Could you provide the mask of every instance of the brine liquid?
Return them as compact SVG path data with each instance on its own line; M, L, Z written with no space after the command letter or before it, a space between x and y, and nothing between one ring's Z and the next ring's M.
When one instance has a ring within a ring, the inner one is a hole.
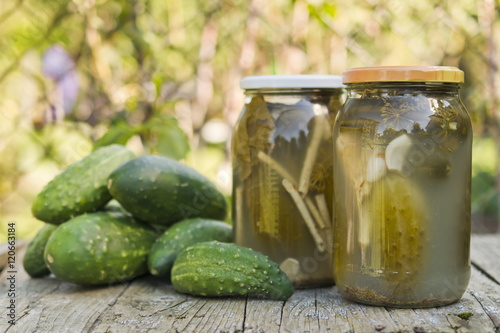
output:
M266 97L266 103L259 102L260 96L256 96L248 103L244 114L240 120L233 139L233 221L235 241L238 245L249 247L269 256L271 260L277 262L296 287L308 287L333 284L332 252L333 196L333 161L332 122L327 107L302 96L294 99L288 96L284 102ZM308 216L309 224L305 221L304 212ZM302 209L299 209L297 199L301 202ZM291 192L296 194L294 199Z
M337 221L334 226L335 280L342 293L353 300L370 304L403 307L423 307L447 304L459 299L466 289L470 275L469 247L470 235L470 181L471 141L470 124L459 104L452 101L436 109L450 111L452 115L437 112L427 100L419 109L413 105L418 116L406 114L399 122L388 122L383 113L378 117L367 111L376 101L353 100L351 106L353 110L361 110L356 114L339 119L336 125L335 182Z

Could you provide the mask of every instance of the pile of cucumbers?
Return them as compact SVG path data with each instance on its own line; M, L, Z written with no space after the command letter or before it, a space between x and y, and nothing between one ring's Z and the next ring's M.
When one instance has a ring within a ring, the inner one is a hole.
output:
M193 169L165 157L153 155L137 157L122 145L111 145L99 149L65 169L43 188L34 201L32 208L33 215L40 220L46 222L28 246L23 263L28 274L33 277L42 277L53 273L59 280L84 285L106 285L129 280L148 273L164 278L167 283L171 281L176 291L205 296L259 295L270 298L284 300L293 295L293 287L290 281L277 265L261 253L233 244L231 226L223 222L227 213L226 200L213 183Z

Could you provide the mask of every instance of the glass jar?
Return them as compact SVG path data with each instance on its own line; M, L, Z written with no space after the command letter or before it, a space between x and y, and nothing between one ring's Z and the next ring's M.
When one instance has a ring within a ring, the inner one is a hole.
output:
M334 273L335 281L341 293L352 300L367 304L400 307L427 307L448 304L460 299L466 289L470 275L470 258L469 254L471 207L470 199L472 131L469 116L459 97L459 84L463 82L463 72L453 67L406 66L402 67L378 67L354 68L344 72L343 81L347 85L348 97L336 120L334 131L334 167L336 220L334 224Z
M333 180L333 142L332 137L333 121L343 102L343 90L340 77L324 75L281 75L277 76L253 76L242 79L241 85L246 95L245 105L234 130L232 143L233 179L233 223L235 243L262 252L278 263L296 287L309 287L333 284L332 264Z

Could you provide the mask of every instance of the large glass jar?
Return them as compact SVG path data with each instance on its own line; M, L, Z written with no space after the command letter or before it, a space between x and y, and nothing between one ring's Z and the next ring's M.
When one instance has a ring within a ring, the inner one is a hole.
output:
M469 255L471 204L470 198L472 129L469 116L459 97L459 85L463 80L463 72L454 67L378 67L354 68L344 72L343 81L347 85L348 97L336 120L334 131L334 165L336 221L334 225L334 278L341 293L354 301L376 305L400 307L425 307L442 305L457 301L466 289L470 275L470 259Z
M234 130L232 144L233 178L233 223L235 243L262 252L278 263L296 287L309 287L333 284L332 264L333 182L333 145L332 134L334 117L342 105L343 91L340 76L300 75L284 76L256 76L244 78L240 83L246 94L245 106Z

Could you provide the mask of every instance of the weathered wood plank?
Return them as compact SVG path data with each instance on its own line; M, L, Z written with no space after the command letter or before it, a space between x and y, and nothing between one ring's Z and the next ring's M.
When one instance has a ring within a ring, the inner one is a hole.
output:
M317 289L316 297L317 303L320 307L319 317L322 330L329 332L345 332L349 331L360 332L375 332L377 327L385 327L389 329L395 329L396 327L394 323L387 313L384 308L366 306L352 302L342 297L336 286L331 288L325 288Z
M22 260L26 247L20 246L16 248L16 261L13 269L4 269L0 275L0 304L2 305L0 309L0 318L5 319L0 321L0 330L6 331L12 328L7 319L7 315L11 310L6 308L10 304L11 298L9 295L11 292L15 292L15 319L18 320L26 315L26 310L42 296L49 293L56 288L53 282L45 280L32 280L22 267ZM9 279L14 275L14 280Z
M315 289L304 289L300 290L296 290L293 296L286 301L283 308L283 312L281 328L280 332L295 332L299 327L304 332L320 332L319 324L317 318L315 293Z
M29 331L38 332L65 332L88 331L98 317L116 302L116 301L128 286L128 284L122 284L108 287L94 288L87 288L61 282L57 287L47 295L42 297L26 311L26 315L19 319L18 324Z
M471 242L471 260L473 264L492 278L498 283L500 283L500 234L489 234L487 235L473 235Z
M471 327L479 331L489 331L493 330L495 326L484 311L481 304L477 300L471 293L470 286L462 298L462 299L453 304L437 308L421 309L388 309L388 312L398 325L398 329L404 332L409 332L421 330L427 332L451 332L455 331L462 332L469 332ZM463 320L457 315L469 312L475 314L468 322ZM481 272L473 269L475 276ZM494 291L500 295L500 290Z
M8 304L6 270L0 276L0 317L0 331L15 332L168 332L362 332L483 332L500 331L500 284L495 281L500 271L500 253L497 253L500 235L492 236L473 236L472 259L474 263L470 285L464 297L457 303L444 307L425 309L396 309L366 306L351 302L341 297L337 287L299 290L286 302L247 298L200 298L176 293L171 284L151 276L140 278L128 283L96 288L80 287L72 284L60 282L53 277L38 279L30 279L21 267L22 250L17 252L16 288L18 293L16 300L18 322L14 328L6 323L6 309L3 304ZM458 315L467 312L474 314L467 320L461 319Z
M97 319L96 325L92 328L92 332L163 332L167 331L178 332L185 331L189 332L204 331L242 331L244 316L245 298L224 298L220 299L208 298L201 298L180 294L173 289L172 285L152 276L136 279L114 305L105 313Z
M324 288L304 290L297 290L294 295L284 305L281 332L345 332L349 331L362 332L376 332L377 327L385 327L391 330L395 330L396 326L384 308L366 306L349 301L343 298L336 287Z
M280 301L258 299L248 298L247 300L244 321L244 331L248 333L278 332L280 328L282 320L282 313L284 302Z
M477 289L469 289L459 302L444 307L425 309L397 309L367 306L354 303L344 299L340 295L337 288L321 288L315 290L314 299L312 290L302 291L291 299L292 303L284 306L282 330L289 332L297 332L296 327L301 327L304 331L317 332L344 332L348 331L359 332L425 332L455 332L494 331L498 325L492 318L497 318L498 312L495 303L500 295L500 288L486 279L480 272L474 269L473 281L484 281L472 283L472 287L483 286L489 281L488 296ZM474 315L467 321L462 319L457 315L469 312ZM480 296L489 298L489 304L480 303L478 299ZM313 324L316 318L318 325ZM487 305L487 310L483 309Z
M466 291L461 299L457 302L453 304L441 307L415 311L430 323L439 320L439 326L434 326L438 331L442 331L440 327L449 327L458 332L491 332L494 328L493 324L482 308L481 304L471 295L469 291ZM472 313L475 315L467 321L461 319L458 315L463 313ZM428 326L426 325L421 325L425 330Z
M9 244L7 243L4 243L0 244L0 270L1 270L7 265L8 261ZM15 244L16 250L15 249L16 255L16 257L19 252L20 254L22 250L24 250L28 243L27 241L16 241L16 246ZM20 266L23 262L16 260Z
M387 311L396 324L398 329L393 331L408 332L417 332L421 331L428 332L454 332L445 315L440 312L436 312L428 309L398 309L388 308ZM383 330L385 333L387 330Z
M144 332L158 328L160 330L168 328L165 323L172 314L184 310L197 302L196 298L180 294L174 291L171 285L151 276L135 279L113 306L99 316L92 327L92 332ZM166 312L170 309L170 313Z
M243 331L243 325L246 299L242 298L231 298L215 299L211 298L206 300L202 307L196 313L192 312L186 313L185 320L175 321L172 325L176 332L239 332Z
M467 292L479 302L484 312L486 313L493 323L498 331L500 327L500 285L492 281L480 271L473 269L468 291Z
M16 325L12 326L7 323L7 310L5 306L10 300L7 295L8 285L6 278L8 273L6 269L0 277L0 302L1 306L0 315L0 331L9 332L73 332L89 330L93 323L99 315L112 305L128 286L128 283L105 287L93 288L83 287L68 283L61 282L53 277L34 279L30 278L20 263L25 250L20 250L16 255L18 259L16 267Z

